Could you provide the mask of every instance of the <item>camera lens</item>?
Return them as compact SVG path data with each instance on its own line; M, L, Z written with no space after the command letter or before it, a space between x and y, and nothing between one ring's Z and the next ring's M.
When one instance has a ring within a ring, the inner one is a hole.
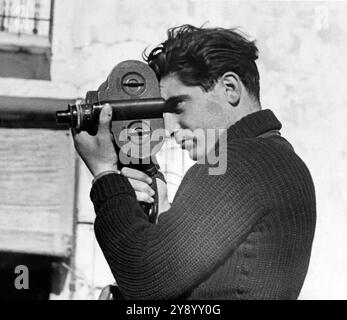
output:
M71 122L71 114L70 110L65 110L67 111L57 111L56 114L56 122L59 124L70 124Z
M68 105L68 109L63 111L57 111L56 114L56 120L57 124L66 124L70 126L72 128L76 127L77 121L77 112L76 105Z

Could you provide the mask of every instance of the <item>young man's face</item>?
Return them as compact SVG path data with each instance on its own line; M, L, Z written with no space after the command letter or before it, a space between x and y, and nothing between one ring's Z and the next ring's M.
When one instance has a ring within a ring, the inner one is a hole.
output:
M164 117L165 127L170 134L174 133L176 142L181 145L182 148L187 150L191 159L196 160L202 159L214 146L218 137L216 133L216 129L227 129L228 104L225 92L222 86L217 83L213 89L207 92L198 86L186 86L174 75L169 75L160 80L161 95L167 102L167 108Z

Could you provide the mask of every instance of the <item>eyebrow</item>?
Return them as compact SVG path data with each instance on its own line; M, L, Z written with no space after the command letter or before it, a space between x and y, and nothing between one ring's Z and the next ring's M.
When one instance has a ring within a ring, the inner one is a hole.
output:
M187 95L176 95L178 96L173 96L166 100L165 105L165 112L172 112L176 106L178 102L184 101L189 99L190 97Z

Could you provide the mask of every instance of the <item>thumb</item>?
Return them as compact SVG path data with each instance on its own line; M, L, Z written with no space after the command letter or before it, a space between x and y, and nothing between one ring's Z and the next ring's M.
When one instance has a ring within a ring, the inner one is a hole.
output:
M108 134L110 131L110 125L112 118L112 107L108 104L106 104L102 109L100 113L99 119L99 123L98 134L101 133L103 134L106 133Z

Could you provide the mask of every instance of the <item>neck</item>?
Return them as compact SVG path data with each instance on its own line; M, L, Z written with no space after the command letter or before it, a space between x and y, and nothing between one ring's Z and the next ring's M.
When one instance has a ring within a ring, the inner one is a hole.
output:
M260 102L250 98L251 97L246 97L248 98L244 100L246 101L240 101L240 103L235 107L231 109L230 110L229 114L230 116L228 120L228 127L232 126L233 125L240 120L248 115L249 115L262 109L261 106Z
M260 110L251 114L249 114L233 125L228 129L228 139L241 138L245 138L256 137L262 134L272 130L280 130L282 126L271 110L267 109L268 110Z

